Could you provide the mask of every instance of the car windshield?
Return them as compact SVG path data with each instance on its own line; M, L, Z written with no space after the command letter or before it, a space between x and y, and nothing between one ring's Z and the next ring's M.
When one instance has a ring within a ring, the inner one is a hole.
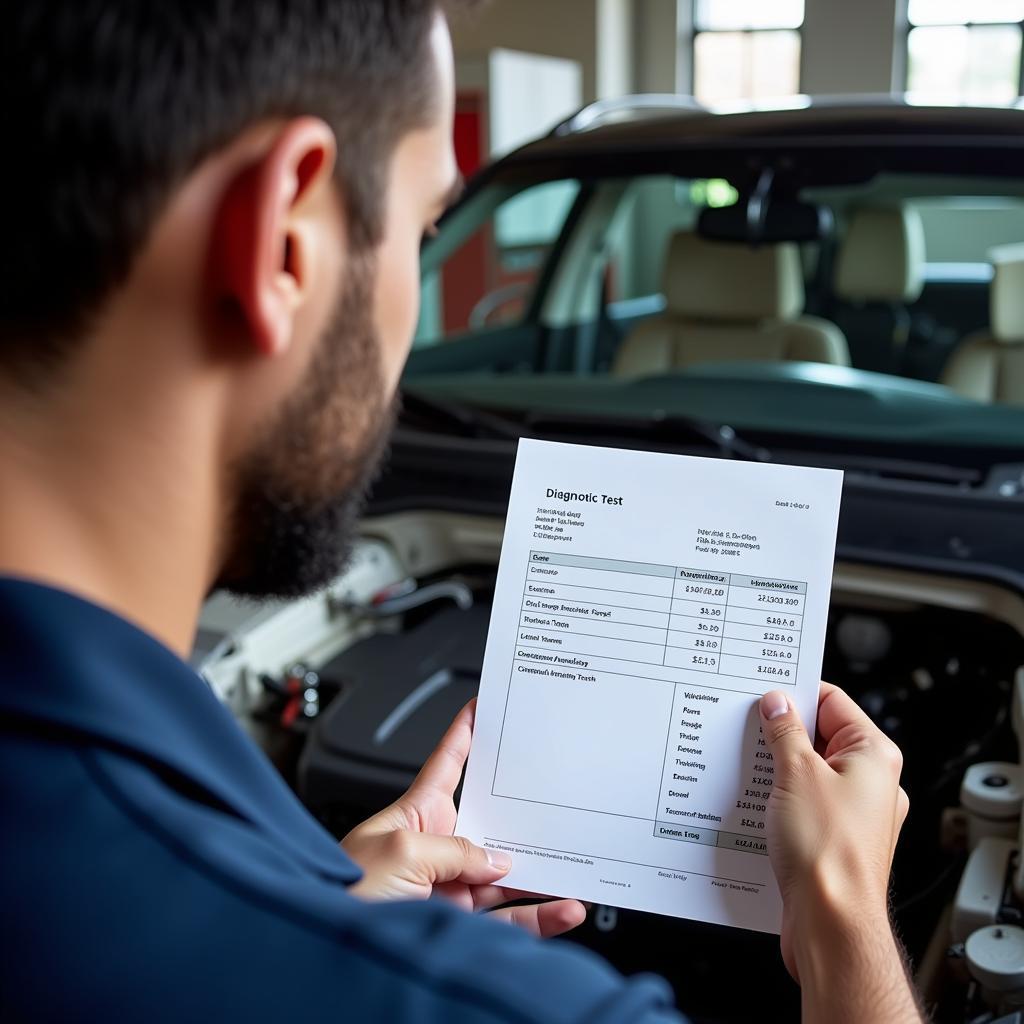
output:
M1024 182L999 170L904 166L896 159L853 166L848 156L818 152L813 161L790 160L784 179L746 169L750 158L732 152L718 164L706 153L689 174L682 158L649 156L640 167L594 177L582 160L499 164L442 223L441 232L424 247L422 311L403 389L426 400L486 409L506 420L533 422L552 416L660 421L677 417L730 426L745 436L878 441L903 446L1020 448L1024 432Z

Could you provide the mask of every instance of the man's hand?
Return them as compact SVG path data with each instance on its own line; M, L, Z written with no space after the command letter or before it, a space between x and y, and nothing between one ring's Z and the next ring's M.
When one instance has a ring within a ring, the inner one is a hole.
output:
M354 894L370 900L426 899L435 892L467 910L484 910L533 895L498 885L511 867L511 859L501 851L487 850L453 834L457 816L454 797L470 747L476 701L471 701L459 714L407 792L400 799L351 831L342 841L343 849L364 869L364 877L350 889ZM560 934L582 923L586 913L582 904L574 900L556 900L494 911L492 916L502 918L544 937Z
M768 849L783 898L782 952L787 968L803 989L804 1021L908 1022L922 1020L888 916L888 885L896 842L910 804L899 783L903 757L898 749L841 689L823 683L818 707L817 740L813 748L801 720L787 697L777 691L765 695L760 701L761 727L774 764L774 784L767 808Z

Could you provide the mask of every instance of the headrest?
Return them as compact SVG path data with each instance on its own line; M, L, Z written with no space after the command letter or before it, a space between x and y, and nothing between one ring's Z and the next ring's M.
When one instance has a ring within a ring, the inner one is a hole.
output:
M752 248L744 244L706 240L688 231L679 231L671 237L663 271L663 286L668 312L676 316L694 319L735 322L758 322L768 319L790 320L802 314L804 302L803 272L797 247L790 243Z
M1024 343L1024 245L999 247L991 252L994 268L994 274L990 295L990 327L992 335L999 341L1005 344Z
M854 211L848 225L846 236L840 248L835 277L835 292L843 300L856 302L914 302L920 296L924 282L925 246L923 225L919 213L911 208L865 208Z

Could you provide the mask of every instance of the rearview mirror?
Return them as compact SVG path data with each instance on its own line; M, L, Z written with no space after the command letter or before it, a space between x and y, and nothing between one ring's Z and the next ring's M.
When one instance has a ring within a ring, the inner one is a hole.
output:
M834 218L830 207L793 200L766 200L766 208L761 212L753 201L722 208L707 208L701 212L697 225L698 236L713 240L752 243L810 242L819 241L830 236L834 227Z

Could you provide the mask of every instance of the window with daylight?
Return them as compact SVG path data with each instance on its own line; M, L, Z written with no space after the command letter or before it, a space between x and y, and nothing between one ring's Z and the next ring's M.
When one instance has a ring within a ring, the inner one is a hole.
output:
M804 20L804 0L694 0L693 93L698 100L712 105L730 101L763 99L794 95L800 91L801 26Z
M1024 0L908 0L907 90L914 100L977 104L1001 104L1012 102L1021 92L1022 27L1024 23Z

